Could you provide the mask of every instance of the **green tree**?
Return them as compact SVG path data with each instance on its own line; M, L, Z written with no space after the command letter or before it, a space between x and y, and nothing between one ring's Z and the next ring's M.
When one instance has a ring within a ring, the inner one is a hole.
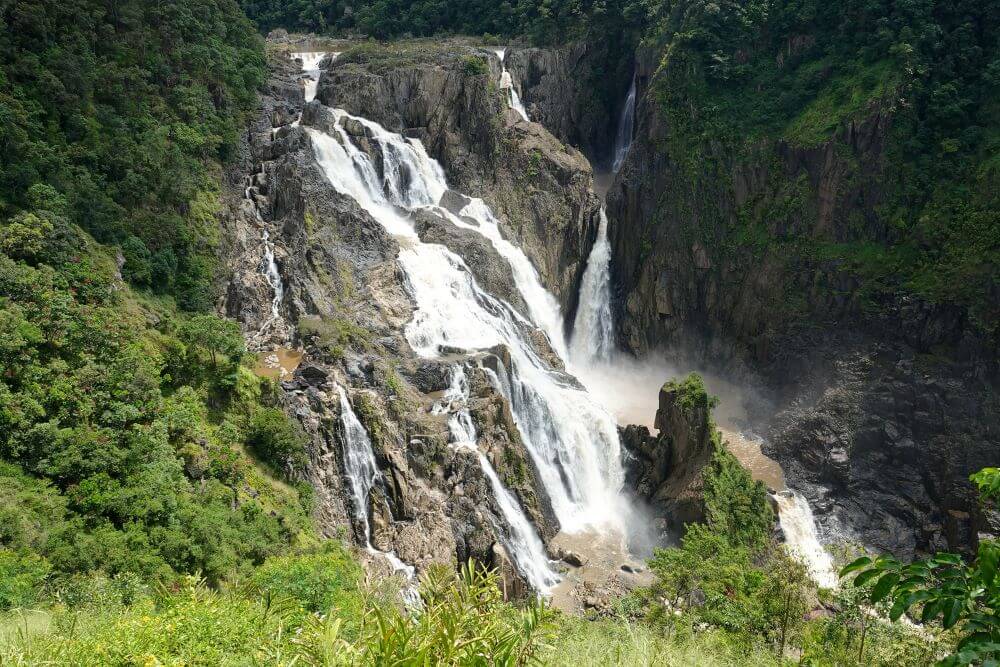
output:
M854 574L852 584L857 587L872 583L869 599L872 603L889 602L889 618L894 621L914 607L918 608L921 622L939 621L945 629L960 626L962 635L955 652L941 661L940 665L997 664L1000 659L1000 580L997 573L1000 560L1000 543L993 538L981 540L976 558L970 564L957 554L939 553L928 559L905 565L889 555L873 559L867 556L860 557L842 569L841 578ZM984 500L1000 498L1000 468L987 468L971 476Z

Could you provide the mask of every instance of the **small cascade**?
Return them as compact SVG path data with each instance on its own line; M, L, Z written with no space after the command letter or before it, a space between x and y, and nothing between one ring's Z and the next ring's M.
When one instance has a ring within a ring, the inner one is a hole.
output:
M636 98L636 76L634 73L618 124L614 147L612 172L617 173L621 168L631 146L634 130L634 122Z
M600 211L598 235L587 261L587 265L581 283L576 318L574 322L571 359L577 366L590 366L596 363L608 363L615 350L614 325L611 304L612 293L610 272L611 248L608 233L608 220L603 204ZM619 120L614 146L612 176L619 171L631 146L635 113L636 79L634 74Z
M518 569L535 591L545 595L560 579L551 569L545 548L534 527L523 511L517 499L503 484L489 460L478 448L476 430L467 406L469 395L468 381L463 366L455 364L451 370L451 383L443 398L431 411L436 414L451 413L449 424L452 447L457 450L466 449L475 453L482 469L490 484L495 498L507 523L507 529L500 531L505 546Z
M394 572L401 573L409 583L400 593L408 607L419 606L419 595L412 583L415 575L415 569L402 561L392 552L383 552L374 548L371 543L369 508L369 501L371 490L380 480L380 475L375 459L371 440L366 430L357 417L343 387L337 385L341 410L340 421L343 431L344 472L349 482L355 519L362 524L365 538L366 550L370 553L382 556L389 562Z
M299 59L302 63L302 69L304 76L304 99L307 104L315 98L318 86L320 71L319 65L322 60L327 54L326 52L297 52L289 54L292 59ZM333 52L329 54L334 58L338 57L340 52Z
M832 557L820 543L816 523L807 500L794 490L787 489L774 494L778 507L779 521L790 551L805 564L811 577L819 586L832 589L838 587L838 578Z
M261 241L263 245L263 254L261 262L260 271L273 291L270 306L270 315L262 324L255 337L257 341L265 342L269 332L272 328L279 327L281 322L280 308L284 295L284 285L275 258L275 247L270 237L257 201L258 191L257 184L258 178L264 176L266 166L262 163L258 172L252 176L248 177L244 193L245 199L249 202L255 218L261 230Z
M574 324L571 351L571 359L577 363L609 362L615 349L614 326L611 305L611 285L610 274L611 248L608 236L608 220L603 205L600 210L598 235L590 254L581 283L576 318Z
M511 355L501 386L513 409L518 430L552 502L562 529L571 532L596 524L621 528L624 512L619 490L623 481L617 427L612 417L580 387L540 359L531 340L532 327L506 303L481 289L463 259L441 244L423 244L415 233L409 212L424 209L459 224L463 222L438 205L448 186L440 166L428 156L419 141L391 133L377 123L333 109L333 136L310 127L311 144L320 167L337 192L352 197L390 233L406 238L397 258L417 310L404 332L412 348L422 357L437 357L445 350L479 351L503 344ZM532 314L558 311L558 307L539 281L537 272L517 270L518 254L512 246L505 250L491 237L497 223L484 204L475 200L462 211L477 224L470 226L490 240L510 261L517 285ZM357 146L342 126L347 120L361 124L372 147L379 152L379 164ZM534 314L558 351L566 347L559 327Z
M505 49L494 50L500 61L502 73L501 72L500 88L508 97L508 106L513 109L526 121L530 121L529 117L525 108L515 87L511 76L504 64L505 56Z

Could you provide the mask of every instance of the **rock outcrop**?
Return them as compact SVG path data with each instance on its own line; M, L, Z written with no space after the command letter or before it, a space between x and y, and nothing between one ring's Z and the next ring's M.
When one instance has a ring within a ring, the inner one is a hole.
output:
M599 201L592 192L592 174L588 160L577 150L562 143L540 125L524 121L508 106L499 88L500 64L494 52L458 42L400 44L382 54L348 53L334 61L319 84L317 99L324 104L372 119L390 130L420 139L430 155L440 162L452 187L474 197L483 198L500 219L502 232L524 250L539 272L546 287L558 297L564 312L572 315L585 260L597 233Z
M625 487L651 509L667 539L676 539L682 535L685 524L704 521L705 511L702 490L702 470L711 459L718 437L711 419L711 404L703 388L700 392L692 391L681 383L669 382L660 389L654 427L660 432L653 437L645 426L627 425L621 432L626 475Z

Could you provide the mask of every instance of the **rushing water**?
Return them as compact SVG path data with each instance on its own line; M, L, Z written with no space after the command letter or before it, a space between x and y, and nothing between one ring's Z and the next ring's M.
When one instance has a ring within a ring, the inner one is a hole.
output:
M810 507L805 498L790 488L775 494L779 510L779 519L789 550L805 564L810 575L818 585L828 588L836 588L839 583L832 557L820 543L815 520Z
M442 245L420 243L407 213L421 208L455 221L438 204L447 187L441 167L426 154L420 142L388 131L371 121L333 109L335 136L309 129L318 164L337 191L353 198L391 233L409 238L397 257L417 310L404 332L412 348L423 357L437 357L444 348L477 351L503 344L511 352L503 384L521 436L543 481L563 530L573 531L592 524L620 525L622 518L620 490L622 479L617 428L613 418L566 375L552 370L536 353L525 318L501 300L480 289L463 259ZM536 271L514 271L515 281L532 314L551 309L551 296L540 286ZM381 156L381 174L370 157L358 148L340 123L349 118L363 125ZM477 223L471 227L489 239L496 222L483 203L474 201L462 211ZM566 349L559 327L543 322L535 322L546 329L556 350Z
M508 106L513 109L526 121L530 121L529 117L515 86L512 78L505 66L505 48L495 50L500 62L502 72L501 74L500 87L508 96Z
M506 527L498 527L503 543L518 569L536 592L546 594L558 581L558 577L551 569L545 548L533 525L524 513L517 499L503 484L489 460L479 449L477 444L478 436L467 406L469 395L468 379L462 366L457 364L451 368L451 383L443 398L433 409L436 414L450 413L449 426L451 445L456 450L466 449L474 453L490 485L497 503L507 523Z
M337 385L341 410L340 422L343 432L343 454L344 472L350 486L354 516L363 526L366 548L369 553L380 555L388 561L394 572L402 574L409 583L414 579L415 569L401 560L391 551L385 552L375 549L371 543L369 504L371 491L381 478L374 456L371 440L366 430L357 417L343 387ZM401 593L405 602L411 607L419 605L419 595L412 583L402 589Z
M618 124L614 148L612 172L617 173L620 169L628 153L633 138L636 97L636 77L634 73Z
M571 350L572 360L584 363L609 362L615 349L614 328L611 304L611 285L610 274L611 248L608 236L608 221L603 205L600 210L598 235L590 254L581 283L577 312L573 330L573 336Z
M289 54L291 58L301 60L302 64L302 70L305 78L304 83L304 97L306 104L316 98L315 97L317 91L320 72L319 64L327 54L326 52L298 52ZM339 55L339 51L330 54L335 58Z

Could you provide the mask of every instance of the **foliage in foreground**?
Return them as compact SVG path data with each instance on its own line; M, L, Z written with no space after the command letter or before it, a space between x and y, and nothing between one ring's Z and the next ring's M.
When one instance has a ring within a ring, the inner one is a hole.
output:
M551 626L552 615L539 601L519 608L503 601L495 575L468 564L459 574L448 568L432 568L420 581L421 609L412 615L401 607L398 596L362 584L357 564L338 546L323 553L269 560L250 584L213 590L194 577L179 591L147 594L125 606L119 598L89 599L87 608L54 608L49 614L12 613L0 629L0 661L4 664L167 664L230 665L251 663L318 666L384 664L411 665L525 665L536 660Z
M1000 665L1000 578L997 573L1000 562L1000 541L992 538L981 540L975 560L970 565L959 554L939 553L925 560L904 564L888 555L874 559L864 556L843 567L841 577L856 573L851 582L856 588L869 585L868 600L874 604L883 603L889 607L888 616L894 622L910 611L924 623L938 621L946 629L958 627L962 635L955 651L939 664L947 667L972 664ZM987 468L971 476L984 500L1000 498L1000 468Z

